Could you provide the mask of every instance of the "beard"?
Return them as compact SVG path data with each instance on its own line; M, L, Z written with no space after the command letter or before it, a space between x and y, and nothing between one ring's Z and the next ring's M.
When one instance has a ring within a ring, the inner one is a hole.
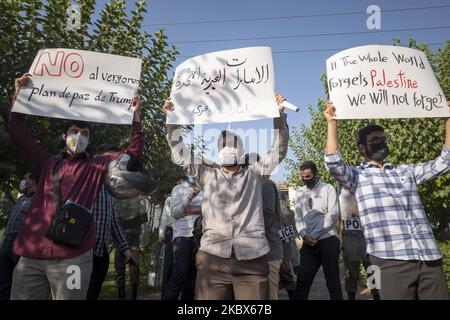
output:
M383 143L374 144L370 147L367 147L366 155L368 159L382 162L388 155L389 154L389 150L387 144L383 142Z

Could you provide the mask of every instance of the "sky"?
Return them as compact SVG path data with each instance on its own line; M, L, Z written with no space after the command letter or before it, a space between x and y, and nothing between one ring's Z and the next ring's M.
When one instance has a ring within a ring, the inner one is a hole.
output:
M450 4L450 0L423 1L413 0L381 1L326 1L322 0L310 1L279 0L275 1L263 0L229 0L225 1L211 0L148 0L148 11L143 22L145 31L153 32L164 27L169 43L177 46L179 55L174 63L174 67L190 57L216 51L253 46L271 46L273 53L276 90L285 96L290 102L301 108L298 114L288 110L288 125L292 129L310 121L307 110L309 105L316 106L319 98L325 99L325 94L320 79L321 73L326 70L325 62L327 58L344 49L363 45L376 44L391 45L393 37L399 37L405 45L411 36L420 43L429 43L433 49L439 48L443 42L450 39ZM254 121L231 123L231 129L273 129L272 118ZM378 5L381 10L381 30L369 30L366 23L370 15L366 11L369 5ZM286 170L283 165L272 176L273 181L280 182L285 180ZM260 147L257 151L263 155L271 145L269 137L265 143L258 143ZM204 130L211 128L222 130L229 124L203 125ZM103 8L107 1L97 1L97 11ZM336 33L353 33L364 32L359 34L336 35ZM400 29L416 29L405 31L389 31ZM129 1L129 9L133 8L133 1ZM204 41L202 42L186 43L186 41ZM427 9L406 10L412 8L425 8ZM294 158L290 151L287 157ZM173 76L173 68L168 75ZM278 37L292 36L286 39ZM260 38L277 37L269 39Z

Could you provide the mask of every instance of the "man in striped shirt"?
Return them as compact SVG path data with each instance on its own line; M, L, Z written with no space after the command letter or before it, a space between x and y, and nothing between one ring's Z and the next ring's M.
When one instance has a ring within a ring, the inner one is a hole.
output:
M96 244L93 253L93 264L89 287L87 294L87 300L97 300L107 273L109 268L111 248L111 240L115 240L116 250L120 250L125 256L127 261L134 261L134 257L130 249L121 223L118 215L115 209L115 199L107 190L104 184L103 185L96 200L92 211L96 224ZM112 145L101 145L96 150L96 156L106 156L113 152L118 152L120 149Z
M96 245L93 252L93 267L87 296L87 300L97 300L108 271L110 262L111 245L111 240L114 240L116 247L126 258L126 262L133 263L135 258L130 249L122 226L118 215L115 209L115 200L108 192L104 185L99 194L93 209L93 213L96 224Z
M210 166L192 159L190 149L184 144L179 126L167 124L167 139L172 152L172 161L184 168L186 174L194 177L203 191L202 213L203 233L200 250L196 254L197 275L196 286L196 299L222 300L241 299L253 300L269 298L269 285L268 281L269 267L266 255L270 250L265 234L262 204L262 186L276 167L286 156L288 144L288 130L282 104L286 99L277 93L275 98L280 112L280 117L274 119L274 142L272 148L264 158L244 169L241 165L244 153L242 139L229 131L223 131L218 140L220 166ZM183 106L173 106L170 100L166 100L162 111L168 112Z
M361 129L358 134L357 148L366 160L359 167L351 167L343 161L339 152L337 138L337 122L334 118L335 108L331 102L327 102L325 113L328 128L325 163L331 175L337 179L340 184L355 193L361 222L364 230L370 262L380 268L379 274L381 281L374 286L380 289L381 299L448 299L448 291L442 265L442 256L439 251L417 189L417 184L426 183L450 171L450 118L446 122L446 130L445 143L441 155L433 160L424 163L396 165L383 161L388 154L387 139L382 126L370 125Z

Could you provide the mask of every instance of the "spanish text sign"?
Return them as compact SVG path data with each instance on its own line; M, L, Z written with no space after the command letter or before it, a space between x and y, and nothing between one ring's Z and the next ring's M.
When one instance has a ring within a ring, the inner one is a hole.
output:
M274 72L271 47L250 47L211 53L195 57L185 61L176 68L171 94L171 100L174 105L174 111L168 114L167 123L176 124L218 123L253 120L257 119L278 117L279 113L274 95Z
M331 100L336 108L336 119L398 118L449 117L449 112L445 96L424 53L414 49L396 46L370 45L343 50L326 60L328 86Z
M87 51L67 49L45 49L38 52L29 71L31 75L31 84L27 87L21 89L13 107L14 112L57 118L70 119L107 123L122 124L128 124L132 122L133 109L131 105L131 99L138 89L141 69L141 59Z

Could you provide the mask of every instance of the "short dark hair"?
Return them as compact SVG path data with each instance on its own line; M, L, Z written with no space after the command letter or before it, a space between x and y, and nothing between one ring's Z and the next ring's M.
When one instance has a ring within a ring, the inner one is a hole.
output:
M28 175L29 178L37 182L38 180L38 179L35 173L33 172L28 172L23 175L26 176Z
M66 122L64 126L64 134L68 135L67 134L67 133L71 126L73 126L73 125L83 129L86 128L89 130L90 135L92 135L92 129L89 123L85 121L74 120L66 121Z
M318 173L317 167L315 163L311 161L306 161L300 165L300 171L304 171L305 170L310 169L314 175Z
M368 135L374 132L380 132L378 131L384 132L384 128L382 126L378 125L371 124L361 128L358 132L357 139L357 145L363 144L364 145L366 144Z

